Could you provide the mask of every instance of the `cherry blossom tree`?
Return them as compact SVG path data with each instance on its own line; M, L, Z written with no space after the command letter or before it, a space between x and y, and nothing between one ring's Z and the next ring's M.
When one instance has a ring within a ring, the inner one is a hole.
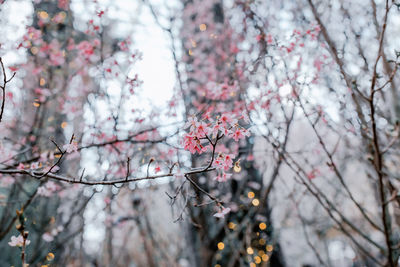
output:
M188 0L162 4L139 0L127 23L114 14L119 4L107 1L36 0L23 2L32 9L26 20L16 25L6 14L18 6L17 1L0 1L0 31L5 37L15 30L17 37L0 39L1 104L0 109L0 229L1 265L42 265L81 266L90 262L97 266L125 266L132 263L141 266L307 266L397 266L400 254L398 233L399 221L398 171L399 125L399 3L393 0L349 1L256 1ZM133 14L146 13L163 33L170 46L170 56L175 68L176 82L172 97L165 106L156 105L154 99L146 99L137 66L144 56L135 47L135 27L140 24ZM94 224L102 238L97 247L88 241ZM169 220L174 230L166 231L165 206L171 207Z

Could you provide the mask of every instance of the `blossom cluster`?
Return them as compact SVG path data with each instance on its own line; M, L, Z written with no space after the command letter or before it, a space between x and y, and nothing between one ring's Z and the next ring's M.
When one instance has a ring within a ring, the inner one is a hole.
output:
M37 193L38 195L46 197L51 197L55 191L59 190L59 186L57 185L52 181L48 181L45 185L39 187Z
M46 232L42 235L42 239L46 242L52 242L57 235L64 230L63 226L58 226L58 227L53 229L50 231Z
M239 125L238 121L244 118L244 116L236 117L227 113L219 116L215 119L212 119L208 114L204 115L202 121L195 117L190 117L184 128L189 128L189 132L185 134L183 138L184 148L194 154L196 153L201 154L207 151L213 151L213 155L217 152L218 154L212 160L212 166L219 172L215 179L219 182L225 182L233 175L231 174L225 173L233 167L233 161L236 155L217 149L217 143L220 138L226 137L237 142L241 139L243 139L250 135L249 130Z
M24 239L22 235L17 236L19 237L13 236L11 236L11 240L12 241L8 242L9 246L16 247L14 246L21 247L22 247L24 243ZM26 240L25 243L25 245L29 245L30 244L30 240Z

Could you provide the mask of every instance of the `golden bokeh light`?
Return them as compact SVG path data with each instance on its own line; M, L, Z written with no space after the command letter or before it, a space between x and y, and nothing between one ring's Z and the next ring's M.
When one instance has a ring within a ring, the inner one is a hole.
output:
M269 256L266 254L265 253L262 257L262 259L265 263L266 262L269 260Z
M255 193L251 191L249 192L248 192L247 196L249 196L247 197L251 199L255 197Z
M252 203L254 206L258 206L259 204L259 200L258 199L254 199L253 198Z
M235 162L234 167L234 171L237 173L241 171L240 161L236 161L238 162Z
M49 252L46 257L47 262L48 261L52 261L55 257L55 255L53 253Z
M47 19L49 16L47 12L45 11L39 11L38 14L39 18L43 19Z

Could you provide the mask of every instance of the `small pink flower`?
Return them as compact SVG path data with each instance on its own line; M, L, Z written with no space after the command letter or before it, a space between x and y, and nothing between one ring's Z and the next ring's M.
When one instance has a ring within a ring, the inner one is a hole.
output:
M205 134L204 135L208 133L208 128L206 123L202 122L200 122L197 127L196 131L200 137L204 137L201 135Z
M221 120L223 126L226 127L226 125L232 123L233 121L233 119L229 116L227 114L223 114L220 119L220 122Z
M205 151L202 149L205 149L204 148L200 141L198 137L196 137L193 133L189 133L184 135L184 148L185 150L189 150L192 154L196 153L196 152L200 154Z
M42 196L49 197L51 196L51 192L46 189L46 187L42 186L38 188L37 193L38 195Z
M58 0L58 7L61 9L67 10L68 9L69 1L70 0Z
M320 171L317 169L313 169L312 171L307 174L307 178L311 180L315 178L319 175L320 175Z
M80 54L82 57L83 55L86 60L94 54L94 48L90 42L86 41L83 41L76 46L76 47L79 51L80 49Z
M104 14L106 12L102 11L98 11L97 14L97 16L101 18Z
M54 238L50 233L47 232L42 235L42 239L46 242L51 242L55 239Z
M160 166L156 166L154 170L156 172L154 173L159 173L161 171L161 167Z
M239 141L239 139L244 139L245 137L250 135L250 134L248 130L237 127L236 128L235 130L231 132L230 137L232 137L235 141Z
M224 218L226 214L227 216L228 212L229 214L231 210L230 208L222 208L222 210L221 211L214 214L213 216L219 218Z
M69 144L65 144L63 147L63 149L67 152L65 153L69 153L76 152L78 149L78 147L76 142L73 142Z
M12 241L8 242L9 246L14 247L16 246L21 247L23 246L24 239L23 239L22 235L17 236L19 237L12 236L11 239L11 240ZM25 243L25 245L29 245L30 244L30 240L26 240Z
M52 196L54 192L56 192L59 188L54 182L50 181L49 181L44 185L39 187L37 193L37 194L41 196L48 197Z
M40 168L39 167L39 162L33 162L30 167L32 170Z
M17 169L22 170L26 169L25 168L24 164L22 163L20 163L17 168Z
M57 23L62 23L64 21L65 17L64 18L63 13L60 12L58 13L54 16L52 20L53 22L59 24Z
M62 51L56 51L50 54L50 61L51 65L55 66L59 66L65 63L65 60L64 55Z
M105 197L104 200L105 204L108 205L112 202L111 201L110 197Z
M46 188L52 191L56 191L58 187L57 186L53 181L48 181L46 184Z
M189 117L188 120L184 126L184 129L188 128L189 127L190 127L190 131L194 131L192 130L197 127L198 121L199 120L195 117Z
M273 38L271 34L268 34L267 37L267 44L273 44Z
M226 171L232 168L234 155L232 154L219 154L219 156L214 160L213 165L215 167L218 169L222 169Z

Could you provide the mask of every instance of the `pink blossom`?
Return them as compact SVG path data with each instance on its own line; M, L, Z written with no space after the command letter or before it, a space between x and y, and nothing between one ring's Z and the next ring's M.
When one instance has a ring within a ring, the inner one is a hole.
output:
M30 169L35 170L33 169L38 169L40 164L39 162L33 162L32 164L31 162Z
M198 123L196 131L197 131L198 135L200 135L202 138L203 136L201 135L204 135L208 134L209 129L208 128L206 123L202 122L201 122L199 123Z
M51 65L56 66L64 65L65 61L64 55L62 51L57 51L50 54L50 61Z
M54 182L50 181L49 181L44 185L39 187L37 193L37 194L41 196L48 197L52 196L54 192L55 192L60 188Z
M156 166L154 170L156 174L160 172L161 171L161 167L160 166Z
M111 198L109 197L105 197L104 200L105 204L108 205L111 203Z
M245 120L244 121L244 122L249 123L250 123L250 119L246 111L243 111L240 118L241 119Z
M47 189L51 190L52 191L56 191L58 188L58 186L52 181L48 181L46 184Z
M307 174L307 178L311 180L315 178L319 175L320 175L320 171L317 169L313 169L312 171Z
M87 59L92 55L94 54L94 48L90 42L86 41L81 41L76 47L79 51L80 49L80 54L86 59Z
M9 176L4 176L6 177L1 177L0 182L1 180L1 186L3 187L7 187L13 184L14 184L15 180L13 177Z
M229 179L231 178L232 174L230 174L223 172L222 174L218 174L218 176L214 179L217 180L219 182L225 182Z
M59 23L65 22L64 21L65 17L62 15L64 14L60 12L56 14L52 19L53 22L58 24Z
M97 38L92 41L94 47L99 47L101 43L101 41Z
M184 135L184 148L185 150L189 150L192 154L196 153L196 152L200 154L202 153L204 148L200 141L197 137L190 133Z
M122 41L118 43L118 45L122 52L123 51L129 51L129 49L127 45L127 42L123 41Z
M40 102L44 102L48 96L51 96L51 94L50 90L43 88L37 87L39 88L35 88L34 92L38 95L39 95L39 100Z
M97 16L100 18L103 16L105 12L102 10L97 12Z
M18 67L10 66L9 65L8 69L13 72L16 72L18 69Z
M68 9L69 1L70 0L58 0L58 7L61 9L67 10Z
M228 212L229 214L231 210L230 208L225 208L223 207L221 211L214 214L213 216L219 218L224 218L226 214L227 216Z
M218 169L221 169L226 171L232 168L234 155L232 154L219 154L217 158L214 160L213 165L215 167Z
M192 131L197 127L198 123L199 123L197 118L195 117L189 117L188 120L184 126L185 129L189 127L190 127L190 131Z
M21 247L23 246L24 240L22 236L23 235L19 235L18 237L13 236L12 235L11 240L12 241L8 242L9 246L14 247L16 246ZM25 243L25 245L29 245L30 244L30 240L26 240Z
M234 139L235 141L239 141L239 139L244 139L245 137L250 135L249 131L245 129L237 127L236 128L236 129L230 133L230 137Z
M51 192L47 190L44 186L42 186L38 188L37 193L38 195L42 196L49 197L51 196Z
M233 122L233 120L229 115L225 114L223 114L222 116L221 114L220 120L222 124L223 127L226 127L228 123L229 124Z
M54 238L50 233L47 232L42 235L42 239L46 242L51 242L55 239Z
M273 44L273 38L271 34L268 34L267 37L267 44L270 44L268 45Z
M317 58L317 59L314 60L314 67L318 70L316 71L320 72L323 65L323 61L321 61L321 60Z
M78 147L76 142L72 142L68 144L65 144L63 147L63 149L67 152L65 153L69 153L76 152L78 149Z

